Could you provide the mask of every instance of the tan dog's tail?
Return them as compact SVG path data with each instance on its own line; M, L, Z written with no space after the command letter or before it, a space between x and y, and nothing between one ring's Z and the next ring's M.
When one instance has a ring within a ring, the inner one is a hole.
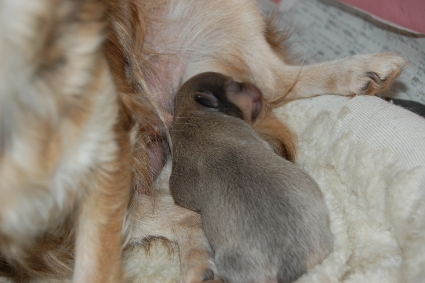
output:
M103 12L94 1L89 1L25 0L5 0L0 2L0 9L2 13L0 20L0 149L0 156L10 144L13 137L23 133L37 135L41 122L46 128L42 130L54 130L62 117L80 109L69 109L76 99L75 95L82 93L87 84L87 80L94 59L91 55L99 50L103 40L101 31L104 27L100 20L103 16ZM77 26L81 24L86 26L83 30ZM80 103L76 108L83 107L85 103Z
M53 177L58 168L58 164L65 154L64 148L71 148L79 142L80 133L84 130L85 123L92 114L96 98L105 92L114 98L115 90L111 84L103 88L100 82L106 81L101 75L106 65L97 64L103 39L102 32L104 28L103 12L97 0L2 0L0 4L1 15L0 20L0 181L0 250L5 256L16 259L24 259L25 248L31 248L34 244L33 240L44 230L48 229L49 223L54 222L60 214L46 213L59 205L52 201L43 201L50 198ZM38 224L31 218L27 218L28 213L39 220Z

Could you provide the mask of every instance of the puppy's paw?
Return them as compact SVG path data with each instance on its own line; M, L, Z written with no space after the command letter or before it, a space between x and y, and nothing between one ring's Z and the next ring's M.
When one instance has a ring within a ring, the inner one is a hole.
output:
M374 95L377 93L387 90L398 76L400 75L403 69L408 63L406 59L395 53L387 52L388 53L367 54L354 56L350 58L350 62L355 64L351 66L346 66L351 69L347 74L356 74L356 78L354 78L352 89L353 94L359 94Z

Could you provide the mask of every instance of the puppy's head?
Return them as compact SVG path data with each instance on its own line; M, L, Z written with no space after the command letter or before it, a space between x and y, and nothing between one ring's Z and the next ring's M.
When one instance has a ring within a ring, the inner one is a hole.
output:
M178 117L185 111L191 110L212 111L219 112L242 119L252 125L263 112L263 106L262 95L258 88L253 85L246 83L240 83L235 81L231 78L218 73L210 72L206 72L195 76L188 80L180 89L175 100L175 116Z

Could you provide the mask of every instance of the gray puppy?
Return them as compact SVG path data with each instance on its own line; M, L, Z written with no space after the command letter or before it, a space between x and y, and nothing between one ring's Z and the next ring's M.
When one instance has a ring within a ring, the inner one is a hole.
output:
M263 105L260 91L252 85L235 82L230 78L217 73L203 73L192 78L181 87L175 99L175 120L171 130L173 165L170 180L170 188L174 199L177 204L200 213L204 232L214 251L218 276L226 282L233 283L245 283L292 282L327 256L333 248L333 238L330 231L328 211L320 189L315 181L306 173L271 150L270 146L258 136L251 125L261 113Z

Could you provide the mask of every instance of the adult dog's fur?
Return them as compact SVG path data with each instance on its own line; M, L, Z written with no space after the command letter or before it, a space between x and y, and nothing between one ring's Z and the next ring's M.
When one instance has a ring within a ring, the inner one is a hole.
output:
M291 66L286 63L286 56L282 51L279 36L267 25L254 1L238 0L203 1L193 0L106 0L99 2L92 0L47 0L27 1L3 0L1 4L1 86L0 121L1 187L0 226L2 243L17 242L14 247L30 246L37 237L37 245L25 253L29 256L22 264L22 248L9 250L2 244L2 252L8 256L1 271L17 279L52 276L68 277L72 266L72 231L76 230L76 279L84 270L98 274L98 267L87 267L100 262L93 259L96 247L116 247L103 263L114 265L119 258L117 246L123 208L127 202L126 177L128 153L126 133L130 133L131 142L133 191L127 217L127 238L133 245L148 235L162 236L179 243L182 262L182 282L198 282L203 279L205 271L213 268L207 243L200 232L199 216L174 205L167 194L150 192L150 184L160 170L165 156L167 129L173 113L172 101L177 89L189 78L204 71L215 71L258 86L270 109L255 126L257 132L290 160L295 159L295 145L289 130L270 113L273 107L294 99L329 93L345 95L373 94L388 87L401 72L406 60L393 53L358 55L352 57L309 66ZM89 233L99 227L88 220L105 216L107 225L101 240ZM106 41L101 51L101 23L104 18L106 25ZM191 241L185 237L188 231L194 231L197 241ZM159 214L150 212L153 204L164 205L165 209L158 207ZM105 191L115 202L109 206L108 198L97 194ZM98 190L105 180L113 189ZM107 60L114 76L109 76L103 55ZM100 210L92 214L88 206ZM120 100L116 96L114 82L117 86ZM85 240L83 231L88 231L89 239ZM83 143L86 137L94 143ZM104 266L101 270L117 270ZM178 219L169 216L178 212ZM100 203L108 208L103 212ZM114 243L108 243L109 234ZM25 206L17 205L24 200Z
M253 85L234 82L229 78L217 73L202 73L190 79L180 88L175 99L175 119L171 128L171 136L173 144L172 155L172 172L170 178L170 187L171 193L177 204L200 213L204 232L213 249L218 277L229 283L282 282L292 282L327 256L332 249L333 243L329 223L328 211L319 187L311 177L291 162L274 153L249 124L254 124L262 109L261 94Z
M130 193L130 150L129 137L112 75L102 50L104 22L102 5L96 0L81 1L43 0L26 1L5 0L0 3L1 16L0 21L0 181L0 249L4 262L24 270L16 275L22 280L29 276L43 271L30 259L34 256L49 257L48 253L57 245L67 252L75 251L74 282L120 282L122 278L121 265L122 239L122 227Z

